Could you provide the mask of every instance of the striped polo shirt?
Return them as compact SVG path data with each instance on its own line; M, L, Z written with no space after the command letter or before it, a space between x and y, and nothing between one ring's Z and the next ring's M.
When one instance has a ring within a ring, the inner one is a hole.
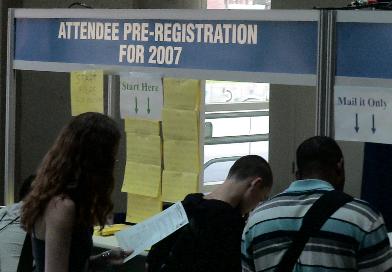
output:
M318 233L310 238L298 260L293 271L313 272L334 271L352 271L371 272L392 270L392 255L385 225L381 214L369 206L367 202L355 199L336 211L326 222ZM289 188L256 208L250 217L244 231L242 239L242 259L243 271L274 271L291 242L294 236L300 228L304 216L313 203L324 193L333 189L330 183L320 180L299 180L292 183Z

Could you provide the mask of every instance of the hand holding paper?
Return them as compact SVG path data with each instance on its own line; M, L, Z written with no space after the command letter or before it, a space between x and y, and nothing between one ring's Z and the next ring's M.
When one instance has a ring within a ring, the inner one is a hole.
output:
M143 222L119 232L115 235L121 248L125 250L134 250L134 252L124 260L126 262L137 255L182 227L189 223L186 213L180 201L174 204L169 208Z

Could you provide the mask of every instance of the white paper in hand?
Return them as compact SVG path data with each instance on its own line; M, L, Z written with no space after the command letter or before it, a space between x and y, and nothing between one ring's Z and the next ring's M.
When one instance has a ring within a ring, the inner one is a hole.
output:
M134 252L123 261L125 262L129 260L163 239L185 225L189 223L186 213L181 203L182 202L177 202L167 209L156 215L138 224L116 233L115 235L121 248L125 250L133 250Z

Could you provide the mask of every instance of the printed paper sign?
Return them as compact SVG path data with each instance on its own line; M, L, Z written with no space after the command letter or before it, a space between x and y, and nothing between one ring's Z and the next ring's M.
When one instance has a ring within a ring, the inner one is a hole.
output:
M392 88L363 87L349 86L336 86L334 102L335 108L335 139L340 140L383 143L392 144L392 124L391 120L392 112Z
M116 237L121 248L127 250L135 250L130 256L125 259L125 262L139 254L146 249L149 248L156 243L165 238L180 228L189 223L186 213L180 201L162 212L136 225L116 233Z
M103 71L99 70L100 71L77 71L71 72L71 107L72 117L86 112L95 112L104 113L104 90L103 86L104 84L104 75Z
M128 73L120 76L120 108L121 118L125 118L130 117L143 119L158 120L162 119L163 96L162 77L137 73Z

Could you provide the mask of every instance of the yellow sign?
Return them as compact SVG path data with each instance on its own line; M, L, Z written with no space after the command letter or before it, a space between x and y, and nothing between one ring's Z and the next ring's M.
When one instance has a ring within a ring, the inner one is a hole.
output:
M162 126L164 139L188 140L195 141L199 140L199 111L181 110L164 108L163 111L163 122Z
M164 140L164 169L169 170L183 172L192 172L199 173L200 169L199 143L195 141L186 141L168 140Z
M162 157L161 140L161 136L148 135L132 134L128 133L127 136L127 161L131 161L146 164L161 166Z
M75 116L85 112L96 112L103 113L104 111L103 87L104 79L103 71L77 71L75 72L71 72L71 111L73 116Z
M160 135L160 123L159 121L145 120L140 119L126 118L125 121L125 131L128 133L133 133L147 135Z
M125 171L123 184L122 188L122 192L126 192L134 194L152 197L158 197L161 192L161 166L158 166L142 164L127 161Z
M128 194L127 214L126 219L127 222L136 223L142 222L152 216L161 212L162 210L162 203L160 198L153 198L141 196L130 194Z
M187 194L194 193L198 192L199 184L199 175L196 173L192 173L169 171L165 170L163 171L162 186L162 200L168 202L174 202L179 201L184 199Z
M164 107L167 108L183 109L188 110L199 110L200 96L201 89L200 86L200 80L195 80L187 79L187 80L171 78L164 78Z

